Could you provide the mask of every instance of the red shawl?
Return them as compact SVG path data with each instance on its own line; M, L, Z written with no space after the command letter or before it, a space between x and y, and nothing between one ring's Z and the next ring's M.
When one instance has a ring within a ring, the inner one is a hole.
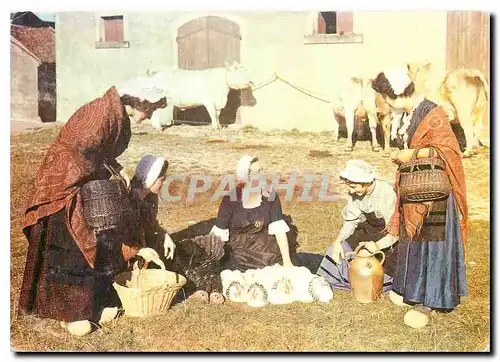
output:
M112 87L102 96L78 109L61 130L59 134L46 153L44 160L36 175L35 190L27 206L23 230L27 233L26 228L37 223L39 219L57 212L66 207L66 224L73 238L90 266L94 267L96 248L96 239L92 229L87 224L83 216L82 202L79 190L83 184L91 178L93 173L100 169L105 160L111 163L116 163L115 159L126 150L131 137L130 121L116 88Z
M410 149L433 147L446 164L446 171L452 187L452 192L457 202L460 219L460 224L463 244L466 244L467 234L467 218L468 212L467 208L466 195L465 173L463 168L461 154L458 142L451 128L447 114L442 107L438 106L433 109L421 122L412 138L410 145ZM393 235L398 236L399 232L401 213L403 213L403 222L407 232L411 239L418 234L424 218L428 211L428 206L423 203L406 203L402 205L403 210L401 210L399 191L399 183L400 173L397 172L395 185L397 196L397 200L396 209L387 227L388 232Z

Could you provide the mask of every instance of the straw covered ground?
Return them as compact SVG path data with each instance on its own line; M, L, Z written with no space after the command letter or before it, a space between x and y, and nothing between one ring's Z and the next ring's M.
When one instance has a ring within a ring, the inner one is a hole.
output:
M238 304L210 305L195 301L179 301L164 315L141 319L123 317L83 338L72 337L63 331L57 321L15 316L27 249L27 242L21 231L24 207L32 188L36 171L46 150L59 131L60 125L23 134L16 134L11 137L11 343L14 350L67 351L375 351L481 351L488 347L490 336L490 212L489 208L490 160L489 150L485 149L474 158L464 160L467 177L468 202L470 210L469 241L466 250L466 259L469 294L454 312L446 314L432 312L430 325L421 330L413 330L402 324L405 311L392 305L387 296L375 303L363 305L355 301L350 292L336 291L331 303L295 303L287 305L273 305L258 309ZM352 154L345 153L346 139L334 142L330 133L305 133L293 131L259 131L250 127L240 128L228 127L219 132L204 126L173 126L162 133L153 133L147 125L135 128L129 148L119 159L129 172L144 154L165 155L170 163L169 174L183 174L189 177L195 175L212 175L216 178L233 171L239 157L245 153L259 156L267 174L280 175L284 179L294 171L299 175L293 199L283 202L284 213L291 215L299 233L301 260L313 269L326 250L341 225L340 212L344 202L343 195L345 191L337 182L339 171L350 158L364 159L374 165L382 178L394 179L395 166L380 153L373 153L368 141L358 141ZM182 232L196 224L205 231L217 213L218 201L209 201L217 184L190 202L184 196L180 202L160 204L160 220L170 233ZM312 191L313 201L299 202L303 177L306 173L318 176ZM329 177L328 195L339 195L336 202L318 202L320 175ZM186 190L186 183L177 182L171 188L172 193L180 194Z

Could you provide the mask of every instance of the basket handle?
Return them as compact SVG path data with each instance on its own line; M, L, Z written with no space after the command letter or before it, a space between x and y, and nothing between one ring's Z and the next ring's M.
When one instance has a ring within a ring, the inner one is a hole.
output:
M157 265L160 266L161 271L162 270L166 270L165 265L162 260L158 259L154 258L156 259L152 259L151 262L153 262Z
M410 172L414 172L415 165L417 157L419 152L422 147L420 146L415 149L413 153L410 161L411 163Z
M411 157L412 164L410 170L410 172L414 172L415 165L418 154L421 149L426 147L421 146L417 147L413 153L412 158ZM434 171L436 161L435 152L434 148L430 146L429 149L429 156L430 160L431 170Z
M145 260L145 262L141 268L140 269L141 272L147 269L149 262L152 262L159 266L161 270L166 270L166 268L162 260L158 259L154 258L156 259L149 260Z

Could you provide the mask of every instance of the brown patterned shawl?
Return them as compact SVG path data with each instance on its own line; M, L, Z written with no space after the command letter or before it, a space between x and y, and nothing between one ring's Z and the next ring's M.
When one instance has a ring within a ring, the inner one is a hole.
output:
M467 234L467 217L468 213L466 195L465 173L462 163L461 155L458 142L451 128L447 114L442 107L438 106L428 113L416 130L411 140L410 148L415 149L419 147L425 148L431 146L436 149L439 155L446 163L446 169L452 188L453 194L457 202L460 219L460 224L463 244L466 244ZM418 234L423 223L423 220L428 211L428 206L423 203L408 203L402 204L402 211L401 208L399 190L399 181L400 173L397 172L395 185L397 196L397 200L396 209L387 227L388 232L393 235L398 236L399 234L401 211L404 225L408 234L412 238Z
M48 150L41 166L36 174L35 189L27 207L23 229L27 236L29 232L26 228L37 223L39 219L52 214L66 207L66 224L71 234L90 266L94 267L96 247L96 239L92 230L87 224L83 216L82 201L79 190L84 183L92 179L97 171L102 167L104 160L112 164L117 164L115 159L126 150L131 137L130 120L121 101L117 89L113 86L102 96L78 109L61 130L59 134ZM124 247L124 254L129 248Z

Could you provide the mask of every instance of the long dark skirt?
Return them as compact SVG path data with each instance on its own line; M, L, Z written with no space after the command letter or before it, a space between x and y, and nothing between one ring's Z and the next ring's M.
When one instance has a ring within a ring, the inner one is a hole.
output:
M405 302L409 304L422 304L427 307L440 310L450 310L456 307L460 302L460 296L467 296L467 287L465 269L464 252L460 230L457 207L454 198L451 194L441 212L439 207L433 209L429 216L425 218L421 233L415 240L410 242L403 227L400 228L400 239L398 249L398 264L393 286L393 291L402 296Z
M263 268L278 263L282 263L282 256L275 236L268 234L267 229L257 233L235 233L231 235L227 244L227 249L226 256L223 260L223 265L224 269L238 270L243 271L250 269L254 269ZM297 246L295 237L287 235L290 255L293 261L296 251Z
M41 219L38 223L29 228L27 235L29 243L28 252L19 302L19 313L34 314L40 317L70 322L82 320L98 321L104 307L119 306L119 299L112 285L113 278L125 265L121 252L120 235L115 231L103 231L97 235L97 249L95 270L90 267L68 230L65 223L65 208L57 213Z
M366 215L367 221L360 223L355 231L352 235L342 242L342 246L345 254L356 249L360 242L380 240L385 234L383 231L385 227L385 221L381 218L376 218L372 213ZM348 261L342 259L338 265L332 260L333 248L333 243L329 248L318 269L317 274L325 278L333 288L347 290L352 290L348 278ZM384 251L385 255L383 287L384 292L391 290L397 259L397 249L394 245Z

